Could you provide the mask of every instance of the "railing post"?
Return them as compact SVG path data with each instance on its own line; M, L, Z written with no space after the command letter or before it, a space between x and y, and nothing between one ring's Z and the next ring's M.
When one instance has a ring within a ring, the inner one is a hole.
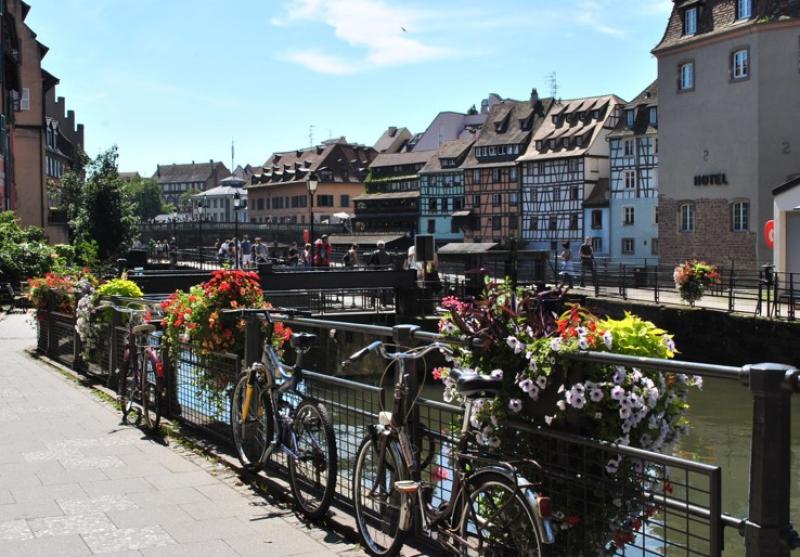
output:
M795 321L795 307L794 309L795 301L794 286L793 281L794 273L789 273L789 301L787 311L787 316L789 321Z
M116 373L116 365L120 360L119 347L116 341L117 337L117 329L121 324L120 312L116 308L118 301L112 297L111 320L110 328L108 374L107 383L107 387L116 389L117 384L119 379Z
M746 557L789 557L794 533L790 523L791 453L791 397L798 384L799 370L786 365L763 363L744 367L744 371L749 375L749 388L754 397L749 485L749 515L745 533Z
M55 303L52 293L48 295L47 302L47 315L48 329L47 352L47 356L52 359L56 359L57 353L57 349L56 351L57 344L55 332L55 321L54 317Z
M735 283L735 269L732 264L729 274L729 285L728 308L729 312L733 312L735 308L735 297L734 293Z
M654 267L654 302L659 303L660 296L659 283L659 277L660 267L657 261Z

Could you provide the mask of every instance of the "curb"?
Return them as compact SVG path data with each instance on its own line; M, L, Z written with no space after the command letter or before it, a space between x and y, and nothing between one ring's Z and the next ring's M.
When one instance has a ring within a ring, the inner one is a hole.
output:
M295 501L288 483L282 479L268 476L265 471L254 472L243 468L237 458L218 445L194 434L190 427L162 417L161 427L165 434L166 440L173 439L181 446L201 456L211 459L233 471L243 483L255 488L260 494L268 494L294 510L303 522L311 524L296 509ZM28 356L49 366L74 383L95 392L102 403L111 404L110 398L116 399L117 393L100 384L90 376L79 374L70 368L59 363L38 352L37 348L27 348L23 350ZM318 522L341 536L350 543L359 544L360 540L354 519L351 515L334 504L330 509L327 516Z

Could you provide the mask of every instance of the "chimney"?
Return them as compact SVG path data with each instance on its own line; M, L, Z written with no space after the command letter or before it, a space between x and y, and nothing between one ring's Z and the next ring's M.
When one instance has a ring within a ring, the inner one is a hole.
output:
M539 96L538 91L535 87L531 91L530 100L530 104L532 108L536 108L535 107L539 100Z
M79 147L80 147L82 151L84 147L84 124L80 123L77 126L77 143Z
M394 137L396 134L398 130L398 128L394 126L390 126L388 129L388 136L390 137Z
M75 114L73 110L68 110L66 118L65 126L69 132L70 135L74 133L75 127Z

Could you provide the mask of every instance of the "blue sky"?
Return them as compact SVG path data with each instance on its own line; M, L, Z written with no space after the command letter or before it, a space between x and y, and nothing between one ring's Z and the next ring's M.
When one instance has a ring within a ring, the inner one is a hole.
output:
M315 142L341 134L354 141L371 145L388 125L399 125L419 132L442 110L464 111L491 92L513 98L527 98L533 86L546 96L551 91L546 77L555 71L562 99L612 92L630 100L656 76L656 63L650 52L663 33L672 0L508 0L501 2L466 0L182 0L28 0L32 7L27 22L50 49L43 66L62 80L57 90L86 126L86 151L92 156L113 144L119 145L121 169L151 174L158 163L222 160L229 166L231 139L236 141L236 163L262 164L273 151L308 146L311 124Z

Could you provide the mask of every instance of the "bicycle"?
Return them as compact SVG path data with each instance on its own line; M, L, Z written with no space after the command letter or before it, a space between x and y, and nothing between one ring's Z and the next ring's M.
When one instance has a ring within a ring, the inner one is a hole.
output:
M309 312L286 309L242 309L238 310L224 310L226 314L236 313L258 319L266 324L266 338L264 342L262 362L256 362L240 375L232 395L230 412L233 437L238 457L243 466L250 469L262 469L274 453L281 452L287 456L290 484L295 498L303 514L311 521L326 515L335 492L337 468L336 442L329 412L325 406L304 394L298 388L303 379L302 356L310 350L316 339L316 335L305 333L292 333L290 344L296 353L295 365L290 367L282 362L271 341L274 324L273 316L311 315ZM295 407L288 398L300 399Z
M141 324L136 317L148 313L146 309L112 306L115 311L129 314L128 324L128 333L120 366L116 371L118 400L122 414L122 424L128 424L132 413L137 414L133 424L139 426L143 420L147 430L156 431L160 425L162 396L166 384L163 363L157 349L149 343L150 336L158 329L160 321L154 319Z
M354 502L357 527L365 548L369 554L377 557L397 555L414 523L414 506L418 511L419 522L426 531L434 533L441 546L457 555L499 555L536 557L542 554L542 544L554 543L554 532L551 520L551 500L537 492L537 486L522 475L515 464L540 465L528 460L514 462L500 461L477 444L477 432L471 429L470 420L475 399L493 396L500 391L502 379L452 370L451 375L465 401L463 420L457 447L453 452L455 459L453 485L448 500L438 505L432 504L433 485L422 481L421 472L430 458L420 464L409 434L409 417L416 398L409 405L409 377L405 362L421 358L435 349L452 358L453 348L439 342L405 351L388 352L382 341L376 341L351 356L343 365L357 361L376 349L396 370L393 408L391 412L380 411L379 424L371 427L361 444L357 455L354 474ZM409 337L413 336L413 327L408 327Z

